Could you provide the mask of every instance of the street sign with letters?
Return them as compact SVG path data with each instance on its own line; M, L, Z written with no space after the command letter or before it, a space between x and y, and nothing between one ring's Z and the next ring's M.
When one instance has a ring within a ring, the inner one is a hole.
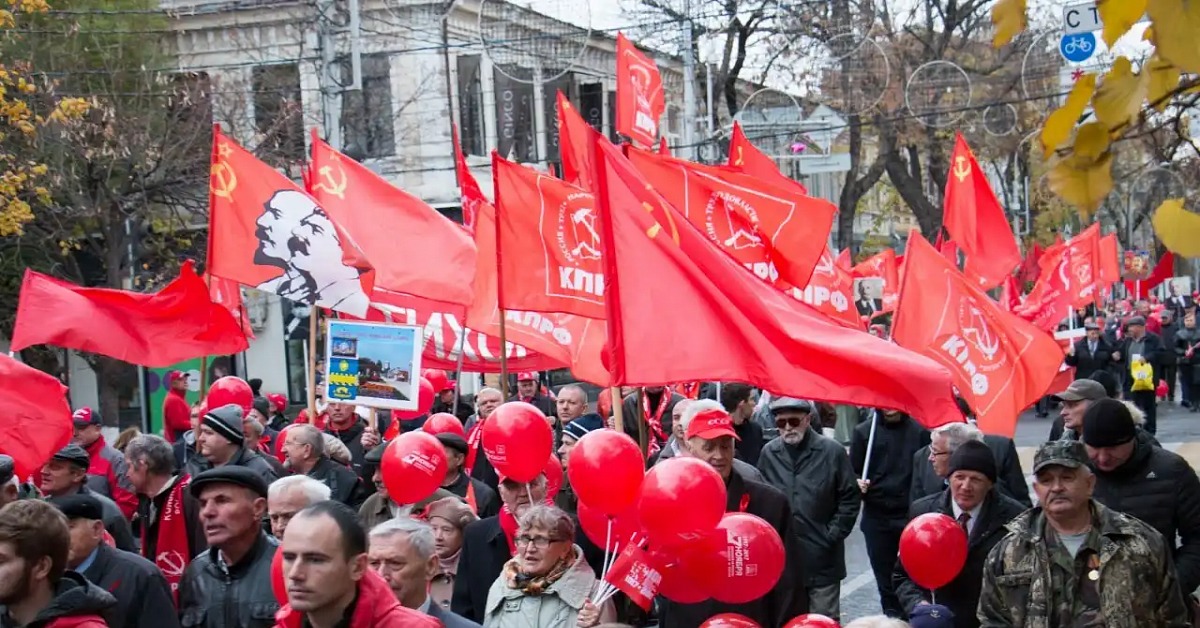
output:
M1102 24L1097 6L1094 2L1088 2L1064 7L1064 14L1063 31L1064 35L1070 35L1102 29Z

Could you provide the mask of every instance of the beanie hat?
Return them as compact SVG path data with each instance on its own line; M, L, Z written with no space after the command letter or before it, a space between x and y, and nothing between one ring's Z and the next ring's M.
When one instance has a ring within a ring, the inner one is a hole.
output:
M572 438L578 440L592 431L605 428L604 422L600 415L595 413L585 414L570 422L563 427L563 436Z
M1085 444L1092 447L1111 447L1127 443L1135 438L1137 428L1129 408L1119 400L1111 399L1103 399L1091 403L1084 414L1082 422L1082 439Z
M207 426L215 432L235 444L240 445L244 443L243 418L243 412L241 407L235 404L228 404L211 410L202 417L201 424Z
M923 604L915 607L909 617L909 625L913 628L953 628L955 625L953 612L946 606L939 604Z
M469 506L457 497L446 497L432 502L425 508L425 516L427 520L433 517L439 517L448 521L453 524L461 530L468 524L478 519Z
M974 471L982 474L994 483L997 478L997 468L994 456L987 445L979 441L970 440L961 444L951 455L949 463L949 473L952 474L956 471L961 470Z

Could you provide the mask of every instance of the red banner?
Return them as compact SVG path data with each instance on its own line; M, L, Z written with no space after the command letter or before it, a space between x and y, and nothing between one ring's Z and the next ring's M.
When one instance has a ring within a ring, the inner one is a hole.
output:
M747 139L739 122L735 121L729 147L728 166L739 169L744 172L761 180L793 187L802 194L807 195L809 191L802 183L784 176L779 170L774 160L764 154Z
M980 167L961 133L957 133L945 190L944 221L946 230L966 255L964 274L977 279L981 287L989 289L999 285L1021 262L1019 248L1003 210L985 174Z
M629 42L621 32L617 35L617 69L616 76L617 112L616 129L618 133L630 137L636 143L645 147L653 146L659 135L659 122L665 109L665 98L660 74L655 63Z

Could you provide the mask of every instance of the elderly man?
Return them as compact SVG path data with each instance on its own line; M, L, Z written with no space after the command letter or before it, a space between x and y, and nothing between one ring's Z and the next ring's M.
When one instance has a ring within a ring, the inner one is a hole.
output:
M125 459L122 453L108 444L101 433L102 423L99 413L87 407L82 407L73 413L74 434L71 441L87 451L90 461L87 484L91 490L115 502L127 519L131 519L137 507L138 499L125 474Z
M113 501L91 490L86 484L89 465L89 457L86 451L78 445L69 445L56 453L51 458L42 468L40 491L52 501L57 498L78 494L95 496L101 504L105 526L108 532L112 537L117 548L128 551L138 551L131 531L130 524Z
M728 413L722 408L707 408L699 401L690 405L681 417L685 433L684 447L685 455L701 460L716 470L725 482L727 495L727 512L747 512L759 517L776 529L785 545L785 564L782 575L772 591L760 599L744 604L731 604L710 600L692 604L684 604L661 598L659 620L663 626L698 626L706 619L720 613L739 613L763 626L781 626L793 617L808 612L809 602L805 586L807 566L794 527L793 513L787 497L774 487L744 478L733 470L735 442L737 436Z
M563 387L557 392L556 406L558 419L564 429L571 422L581 417L587 412L588 406L587 394L580 386L571 384Z
M225 465L204 472L192 478L189 489L200 505L200 515L209 549L195 558L184 572L179 589L178 602L183 625L191 627L226 628L233 626L245 628L267 628L273 626L279 605L272 591L271 565L278 543L262 529L261 522L265 513L268 487L261 474L243 466Z
M469 433L478 422L486 419L503 401L503 396L500 390L489 387L485 387L475 394L475 400L476 412L463 422L465 431Z
M476 395L477 415L466 423L465 428L467 434L468 450L464 465L464 469L469 476L483 482L495 491L498 487L499 477L495 470L485 456L482 445L482 425L502 402L503 398L501 392L493 388L484 388Z
M434 535L429 524L409 518L392 519L379 525L370 531L368 557L370 566L387 582L396 598L404 607L421 612L439 621L447 628L479 628L479 624L455 614L434 601L429 591L433 580L440 572L439 562Z
M968 423L950 423L932 430L930 444L917 451L912 458L913 469L909 492L910 499L915 500L943 492L949 483L949 461L954 452L963 444L969 441L983 442L983 433L976 427Z
M1153 381L1157 382L1163 375L1163 366L1162 357L1165 351L1161 338L1157 335L1146 331L1146 317L1139 315L1131 318L1127 323L1127 332L1114 353L1114 360L1120 361L1124 374L1124 388L1125 398L1132 401L1145 415L1145 429L1152 434L1156 433L1157 426L1156 417L1156 394L1154 390L1132 390L1133 378L1131 372L1135 360L1140 356L1152 367Z
M723 410L723 405L716 400L708 399L702 399L696 400L684 399L673 408L672 427L672 436L665 447L657 454L651 458L650 465L656 464L661 461L681 454L684 450L685 436L682 419L683 414L690 411L694 413L706 410ZM756 466L750 464L740 459L735 456L732 465L734 471L743 478L764 484L763 475Z
M860 509L861 497L852 465L844 448L811 426L817 410L811 401L779 396L770 403L770 410L774 417L780 434L763 448L758 464L766 483L780 490L788 498L793 516L792 528L797 534L806 564L806 582L810 611L840 620L840 581L846 577L843 541L852 531Z
M354 508L358 508L368 495L367 491L361 488L358 476L346 466L334 462L327 454L325 447L325 434L312 425L300 424L288 430L283 445L288 464L294 473L305 475L318 481L329 487L332 498Z
M508 401L521 401L535 406L548 417L556 417L556 407L555 400L548 396L542 394L539 373L535 371L517 373L517 392Z
M1095 371L1110 368L1113 364L1113 355L1114 349L1102 335L1100 327L1095 323L1085 323L1086 336L1070 345L1065 360L1066 364L1076 368L1075 379L1085 378Z
M1086 448L1077 441L1051 441L1040 447L1034 458L1034 490L1041 505L1018 516L1008 525L1008 534L991 550L985 563L977 615L982 627L1089 626L1111 625L1184 628L1190 625L1168 547L1157 530L1133 517L1110 509L1091 499L1096 479L1089 469Z
M1064 391L1055 394L1051 397L1061 404L1060 416L1062 423L1062 432L1058 439L1052 437L1051 440L1063 439L1068 440L1078 440L1082 425L1082 418L1088 407L1092 403L1099 400L1109 398L1103 384L1089 378L1083 378L1074 380Z
M193 558L207 547L204 533L199 516L199 504L188 489L190 477L174 473L174 449L164 438L150 434L143 434L132 439L126 446L127 475L139 496L138 514L141 536L141 555L152 562L162 571L173 593L177 591L183 571Z
M267 509L272 535L279 539L283 538L287 525L298 512L311 505L331 499L331 491L328 485L308 476L302 475L294 475L278 479L268 487L267 498Z
M500 506L496 492L480 480L469 477L463 469L468 449L467 442L462 436L454 433L440 433L435 436L442 445L447 457L447 471L440 487L464 500L479 517L488 517L498 514Z
M995 490L997 478L997 466L990 448L980 441L971 439L961 443L947 461L949 486L941 493L924 497L915 501L909 510L909 520L928 513L942 513L956 520L968 535L967 563L953 581L933 592L923 589L910 578L902 563L897 562L893 580L896 592L907 613L911 615L917 606L930 604L935 600L951 609L955 628L976 628L980 624L974 613L979 599L982 570L988 554L1006 533L1005 525L1027 508Z
M237 466L247 468L259 474L266 485L278 478L273 467L255 451L247 449L244 444L243 413L241 406L228 404L215 409L211 409L201 417L197 432L196 447L200 456L190 459L186 471L193 479L208 470L228 466Z
M439 487L430 497L413 504L397 504L390 497L384 484L380 467L388 442L383 442L369 452L364 460L373 470L372 482L377 491L366 499L358 511L359 517L365 529L370 529L382 522L396 517L410 516L420 518L425 517L425 508L434 501L447 497L458 499L453 493Z
M1127 404L1106 398L1092 404L1083 417L1082 436L1095 476L1094 499L1109 508L1132 516L1156 529L1162 536L1172 554L1181 589L1190 593L1200 587L1200 479L1187 461L1179 455L1151 444L1148 435L1136 428L1132 414Z

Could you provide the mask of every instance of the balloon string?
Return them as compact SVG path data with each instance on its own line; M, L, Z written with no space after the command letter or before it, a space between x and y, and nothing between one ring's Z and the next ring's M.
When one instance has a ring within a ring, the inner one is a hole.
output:
M531 484L526 484L527 494L531 506L536 505L532 495Z
M607 524L607 528L605 540L604 556L602 566L602 570L594 592L594 597L599 598L603 592L605 582L603 579L607 573L609 565L610 551L612 542L611 538L612 534L612 519L608 517Z

